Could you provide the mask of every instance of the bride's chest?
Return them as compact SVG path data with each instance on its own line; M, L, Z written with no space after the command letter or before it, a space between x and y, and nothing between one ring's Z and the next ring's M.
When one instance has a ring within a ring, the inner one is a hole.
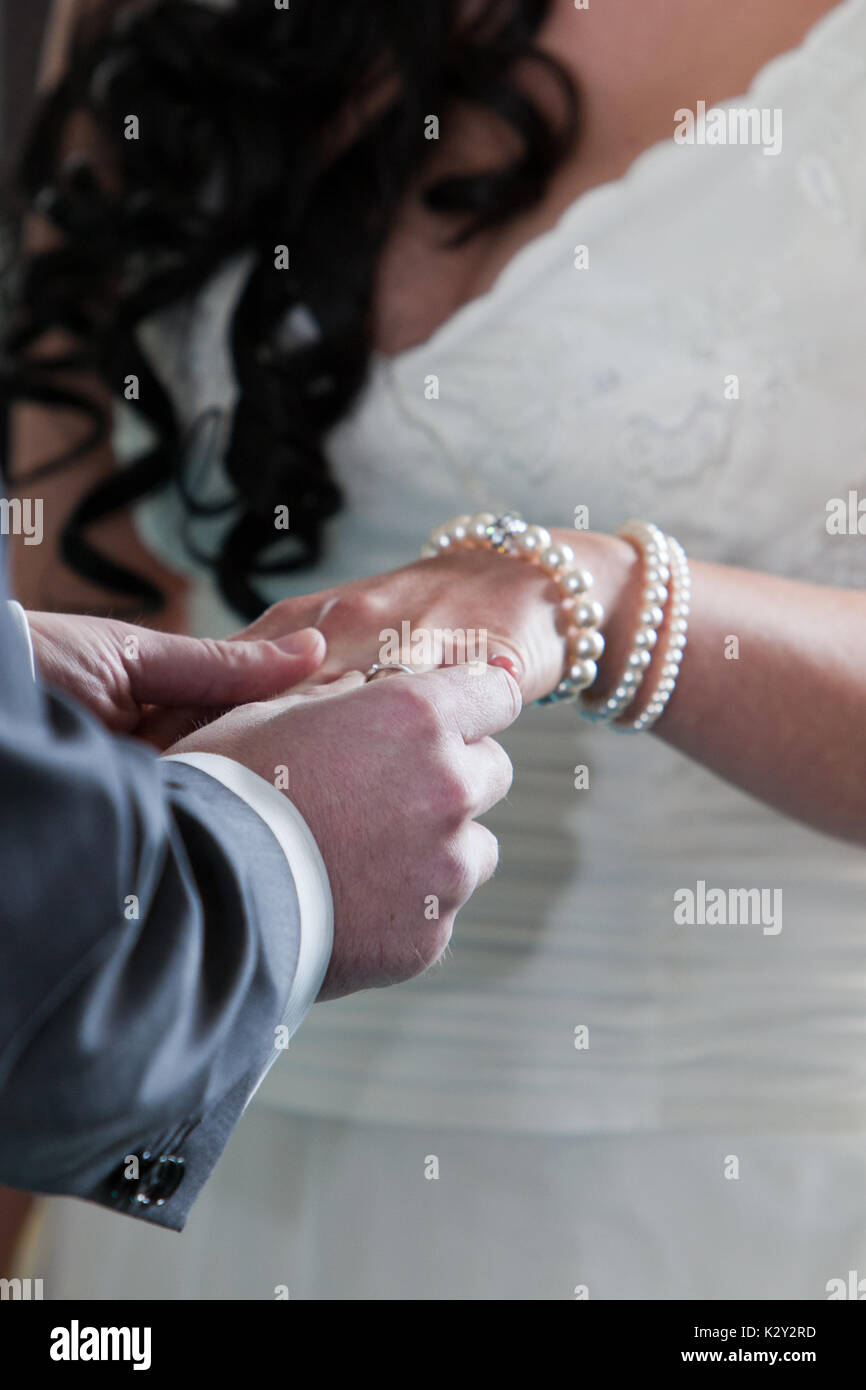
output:
M677 184L644 202L634 190L617 214L615 189L579 202L549 235L517 256L487 295L461 309L426 341L391 360L376 358L369 386L357 409L332 436L332 457L353 514L395 536L464 509L512 506L556 524L612 529L629 514L657 517L705 557L807 575L826 582L866 582L859 547L827 534L827 501L857 487L866 499L866 404L861 382L866 350L866 259L851 207L839 202L823 171L805 161L792 179L754 165L745 176Z

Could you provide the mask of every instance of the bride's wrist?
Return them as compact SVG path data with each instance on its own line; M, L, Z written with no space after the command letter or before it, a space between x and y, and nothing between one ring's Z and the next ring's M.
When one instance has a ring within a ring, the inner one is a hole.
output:
M591 572L594 582L591 596L601 604L604 610L604 618L599 628L605 640L605 651L598 663L598 675L592 687L592 697L606 695L617 679L628 654L642 601L643 581L643 564L634 546L621 537L600 532L580 532L558 529L551 533L558 544L569 544L575 552L577 562Z
M551 703L572 699L591 686L603 690L627 658L632 614L637 618L643 591L641 571L634 546L618 536L560 530L552 532L543 526L527 524L516 514L481 513L457 517L436 529L422 549L422 562L437 560L439 577L456 561L461 572L477 563L485 570L493 558L500 574L500 555L509 554L512 578L519 578L517 589L505 579L506 571L501 569L504 591L500 609L506 617L516 598L517 631L523 630L523 651L515 652L528 677L524 697ZM544 600L543 608L531 610L538 621L527 625L526 601L532 593ZM532 562L514 565L514 559Z

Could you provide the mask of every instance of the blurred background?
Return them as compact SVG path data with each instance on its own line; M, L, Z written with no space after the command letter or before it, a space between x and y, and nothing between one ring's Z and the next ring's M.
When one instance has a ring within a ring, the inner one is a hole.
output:
M0 87L0 156L5 174L9 159L24 128L31 106L33 89L47 20L54 3L61 9L66 0L16 0L0 0L0 72L2 76Z

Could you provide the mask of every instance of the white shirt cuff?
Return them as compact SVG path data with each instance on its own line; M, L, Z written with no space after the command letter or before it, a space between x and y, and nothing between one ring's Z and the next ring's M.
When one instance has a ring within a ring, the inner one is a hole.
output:
M22 643L27 654L27 658L32 679L36 680L35 658L32 637L25 611L20 603L14 600L7 600L7 606L10 616L22 639Z
M276 788L243 765L225 756L207 753L166 755L165 761L179 761L195 767L216 779L247 803L268 825L284 852L292 873L299 906L299 949L296 971L282 1018L289 1037L296 1031L318 994L328 967L333 944L333 903L326 867L312 833L297 808Z

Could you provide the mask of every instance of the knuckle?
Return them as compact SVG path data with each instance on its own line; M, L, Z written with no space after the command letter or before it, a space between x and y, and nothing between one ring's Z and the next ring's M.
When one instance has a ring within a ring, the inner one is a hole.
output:
M297 608L297 601L291 598L283 598L274 603L263 616L267 618L267 631L276 634L283 631L291 631L295 625L295 619ZM255 630L256 623L252 626Z
M477 879L473 868L471 856L460 839L454 839L445 848L442 855L438 878L441 884L441 895L447 902L455 907L462 906L469 898L474 890Z
M212 637L202 637L197 639L199 650L203 657L214 663L227 663L233 659L240 659L244 654L245 648L239 643L232 647Z
M474 806L474 793L468 779L461 775L454 766L447 765L440 769L434 781L431 802L437 822L446 828L458 827L472 817Z
M499 842L495 835L485 826L475 825L476 838L475 851L477 858L477 881L483 883L492 878L498 866L500 851Z
M512 785L514 778L514 768L511 758L501 744L491 738L486 741L489 746L489 751L497 780L497 784L501 789L501 795L505 795Z
M349 588L339 593L336 600L329 611L345 626L361 626L366 630L375 625L385 610L382 600L372 589L360 587Z
M428 741L438 738L443 729L440 713L433 697L425 684L416 677L407 675L390 675L382 681L382 688L387 687L396 712L415 737Z

